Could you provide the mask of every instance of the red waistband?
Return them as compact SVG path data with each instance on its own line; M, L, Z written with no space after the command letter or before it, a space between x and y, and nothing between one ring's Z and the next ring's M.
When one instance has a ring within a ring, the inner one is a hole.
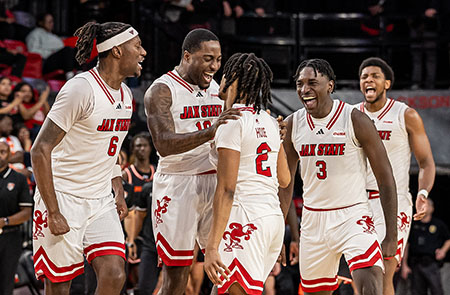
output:
M357 203L343 207L334 208L326 209L322 209L312 208L304 205L303 207L308 210L311 211L330 211L344 209L361 204L360 202L358 203Z
M379 191L373 190L365 190L367 191L369 195L369 199L375 199L380 198L380 196Z
M197 174L198 175L204 175L215 174L218 172L215 170L211 170Z

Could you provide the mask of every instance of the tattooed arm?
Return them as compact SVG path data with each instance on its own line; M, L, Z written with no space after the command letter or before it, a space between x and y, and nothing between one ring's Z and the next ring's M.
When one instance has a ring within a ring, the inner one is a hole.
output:
M225 124L228 119L236 119L240 112L232 108L223 112L218 119L211 127L193 132L185 133L176 133L173 117L170 110L172 103L172 98L170 89L165 84L157 84L147 90L144 97L144 101L147 115L147 124L151 134L155 146L160 155L164 157L170 155L183 153L191 150L197 147L213 138L217 129L221 124Z
M61 235L66 233L70 230L68 224L65 218L60 212L54 188L53 178L51 164L51 153L55 146L59 144L64 137L66 133L59 127L49 119L47 117L35 141L31 150L31 157L33 169L38 189L47 209L49 228L53 235Z

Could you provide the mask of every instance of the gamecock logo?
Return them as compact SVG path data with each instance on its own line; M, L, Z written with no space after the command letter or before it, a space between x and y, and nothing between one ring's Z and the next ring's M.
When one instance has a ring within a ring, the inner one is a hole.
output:
M163 223L162 217L162 213L163 214L167 212L167 208L171 200L172 199L167 196L165 196L161 199L163 200L157 200L157 207L154 211L155 219L156 219L156 223L155 227L159 226L158 225L158 224Z
M362 219L359 220L358 219L357 224L362 226L364 230L365 233L371 233L369 234L375 233L375 228L374 223L372 217L368 216L362 216Z
M237 249L243 249L243 246L239 243L241 243L241 238L244 238L245 240L249 240L251 235L253 231L257 230L256 226L255 225L250 223L246 225L242 226L241 224L237 223L231 223L229 226L230 231L228 231L224 232L223 239L225 240L229 239L229 243L225 242L226 249L225 247L224 251L227 252L231 252L232 248Z
M404 232L407 231L408 226L409 227L411 219L409 216L407 216L405 212L400 212L400 216L397 216L398 222L398 228L399 230Z
M47 210L46 210L42 213L41 211L37 210L36 210L34 214L33 223L34 221L34 228L33 239L36 240L40 237L44 237L44 235L42 231L43 229L48 227L47 216Z

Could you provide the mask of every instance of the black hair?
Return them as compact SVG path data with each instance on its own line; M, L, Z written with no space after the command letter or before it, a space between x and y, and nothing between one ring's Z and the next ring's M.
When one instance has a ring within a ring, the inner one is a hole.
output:
M139 133L134 136L133 137L130 142L130 153L132 154L134 149L135 141L136 143L137 139L142 138L148 141L149 144L152 149L152 143L151 138L148 132L142 132L140 133Z
M262 107L267 108L268 103L272 102L271 97L270 86L273 76L271 69L263 59L257 57L252 53L236 53L228 59L225 65L223 74L226 81L223 91L225 92L232 83L238 78L237 94L234 101L237 102L246 97L246 106L253 104L255 111L259 113Z
M310 59L306 60L303 60L298 67L294 76L294 79L297 80L300 74L300 73L304 68L309 67L313 69L315 73L316 77L318 72L319 73L327 77L329 80L334 82L334 86L331 92L332 93L333 93L336 87L336 77L334 72L331 66L326 60L322 59Z
M1 76L0 79L0 84L3 80L7 79L11 81L11 79L7 76Z
M16 84L16 85L13 89L9 97L10 102L11 101L14 99L15 95L22 87L26 85L30 87L32 93L32 97L31 102L37 102L38 100L36 96L36 93L32 85L29 83L23 81Z
M187 52L193 53L200 49L201 48L201 44L202 42L213 41L219 41L218 37L212 32L206 29L194 29L187 34L183 42L182 47L182 56L184 52L185 51L189 51Z
M93 22L89 22L84 25L75 31L74 36L78 37L76 44L77 52L75 57L77 61L80 65L84 64L90 56L93 46L95 38L98 44L122 32L131 27L131 25L119 22L109 22L101 24ZM109 54L110 50L109 50L99 53L99 59L104 58Z
M387 63L387 62L382 59L378 57L371 57L366 59L364 59L359 68L359 77L361 77L362 72L364 68L371 66L375 66L380 68L384 75L386 80L390 80L391 82L389 90L390 89L391 89L394 83L394 73L392 69Z
M52 14L48 12L43 12L45 13L40 13L36 15L36 24L38 27L42 27L40 23L44 21L46 16L49 15L53 17L53 15Z

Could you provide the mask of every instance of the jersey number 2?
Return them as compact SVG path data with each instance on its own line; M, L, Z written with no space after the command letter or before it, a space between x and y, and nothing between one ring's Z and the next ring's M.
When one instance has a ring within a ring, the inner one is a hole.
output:
M119 138L117 136L113 136L110 141L109 147L108 150L108 155L112 157L113 156L116 154L117 148L117 143Z
M317 162L316 160L316 167L320 168L319 169L319 172L316 174L318 179L322 180L325 179L326 179L327 175L326 166L326 162L322 160L318 160Z
M267 161L268 159L268 152L271 152L271 149L265 141L258 146L256 153L259 155L256 158L256 170L257 174L263 175L268 177L272 176L270 167L263 168L263 161Z

